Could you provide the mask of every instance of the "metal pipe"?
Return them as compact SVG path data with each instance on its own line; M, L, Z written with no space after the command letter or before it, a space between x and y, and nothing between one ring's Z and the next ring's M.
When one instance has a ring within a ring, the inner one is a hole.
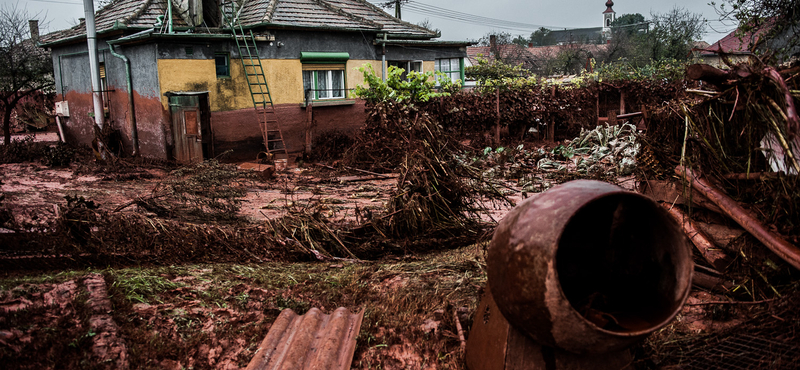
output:
M383 36L384 37L382 47L382 79L385 83L386 79L387 72L386 57L386 48L387 34L384 33Z
M102 132L104 122L104 112L101 92L102 88L100 80L97 41L94 9L93 6L93 0L84 0L85 23L87 34L87 40L92 88L92 93L94 109L95 123ZM98 140L98 148L102 159L105 159L105 152L101 140Z
M526 200L513 209L497 226L486 256L488 284L498 308L508 322L538 343L583 355L609 353L623 349L669 323L679 312L691 289L693 265L691 252L681 231L664 209L647 197L610 184L597 181L577 180L560 185Z
M168 10L167 8L168 26L168 33L171 34L173 33L172 11L172 0L168 0L167 2Z
M133 146L133 151L132 156L136 157L140 155L139 148L138 129L136 119L132 81L131 67L130 60L125 56L116 52L113 45L109 45L110 53L114 56L122 59L125 64L125 68L127 84L127 91L130 114L131 130L131 138Z
M57 127L58 129L61 142L67 143L66 142L66 140L62 124L60 120L60 116L58 115L57 114L55 118L57 125Z

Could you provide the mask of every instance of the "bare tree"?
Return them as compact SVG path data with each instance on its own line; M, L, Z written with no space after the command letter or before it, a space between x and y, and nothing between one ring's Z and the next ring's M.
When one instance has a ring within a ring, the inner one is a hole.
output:
M671 58L679 60L683 60L687 58L690 52L693 42L701 38L705 32L705 22L701 14L696 13L692 13L684 8L675 7L669 12L662 14L652 13L652 30L648 32L645 45L646 50L645 55L654 60L659 60Z
M0 7L0 110L3 114L2 121L5 146L10 144L10 120L12 111L23 98L32 94L37 91L48 89L54 85L53 74L53 65L49 53L36 45L36 41L30 38L29 20L39 15L37 14L31 16L26 10L18 8L18 3L10 5L6 4Z

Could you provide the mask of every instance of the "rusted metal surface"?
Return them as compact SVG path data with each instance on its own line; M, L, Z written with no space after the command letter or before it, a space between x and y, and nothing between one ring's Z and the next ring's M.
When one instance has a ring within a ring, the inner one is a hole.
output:
M579 180L560 185L521 203L502 220L496 230L487 254L488 284L503 315L512 325L538 342L579 354L599 354L620 350L669 323L679 311L691 288L693 265L690 251L679 228L660 206L646 197L603 182Z
M764 228L752 215L735 201L715 188L695 174L693 170L680 166L675 168L675 173L684 178L687 182L691 183L692 188L696 190L716 204L721 210L754 236L778 256L796 268L800 270L800 249Z
M476 312L467 345L465 360L468 370L513 370L546 369L561 370L574 369L611 370L626 369L633 358L628 350L597 355L581 356L536 343L526 335L510 325L500 312L492 297L490 289L486 289Z
M363 311L354 314L342 306L329 315L325 315L318 308L312 308L304 315L300 316L290 309L283 310L260 345L246 370L266 370L317 369L321 370L334 369L349 369L351 364L363 316Z

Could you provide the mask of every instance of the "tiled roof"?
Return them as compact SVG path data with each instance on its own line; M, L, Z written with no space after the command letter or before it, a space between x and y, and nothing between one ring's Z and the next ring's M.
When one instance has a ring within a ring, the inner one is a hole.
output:
M376 23L382 25L383 30L393 33L406 34L435 37L435 32L401 20L389 15L382 10L364 0L326 0L326 2L348 13Z
M288 309L284 309L272 325L248 366L247 370L262 369L315 369L338 370L350 369L364 312L352 313L342 306L329 315L325 315L317 308L310 309L306 314L301 316Z
M740 37L736 35L737 31L732 32L705 49L702 54L707 55L711 54L724 53L733 54L740 53L749 53L752 46L756 45L759 38L752 33Z
M524 68L531 69L535 69L541 66L544 61L555 58L562 51L568 49L579 49L596 55L604 51L608 48L607 44L556 45L552 46L526 47L514 44L506 44L497 46L501 59L506 63L514 65L522 64ZM477 65L479 56L484 59L490 60L494 59L494 54L489 46L478 46L476 47L467 47L467 57L472 65Z
M434 32L395 18L364 0L247 0L239 17L243 26L268 23L280 26L379 31L400 35L427 38L437 37ZM116 0L96 13L96 23L98 35L113 30L115 26L139 29L152 28L160 15L166 15L167 0ZM50 43L84 37L86 33L84 22L72 28L48 34L42 37L42 43ZM188 26L173 10L173 27Z
M500 58L504 63L516 65L522 64L524 68L536 68L538 64L534 57L525 47L514 44L505 44L501 45L497 45L497 51L499 54ZM478 46L476 47L467 47L467 57L472 65L477 65L479 57L483 59L491 60L495 59L495 52L488 46Z

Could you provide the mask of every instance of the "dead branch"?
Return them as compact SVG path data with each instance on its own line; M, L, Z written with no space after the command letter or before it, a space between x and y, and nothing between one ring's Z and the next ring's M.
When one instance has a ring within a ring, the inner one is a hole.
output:
M794 99L785 81L778 71L771 67L767 66L764 71L767 76L780 88L780 92L784 95L786 102L786 112L789 141L793 140L800 130L800 118L794 104Z
M734 173L721 175L724 179L733 180L751 180L770 179L777 178L778 175L776 173L768 172L756 172L752 173Z
M731 262L731 258L725 253L715 246L713 242L701 231L699 230L689 217L678 208L662 203L662 206L667 209L669 214L681 225L685 233L696 247L706 261L719 270L725 270Z
M724 293L729 291L734 288L734 284L730 281L724 280L720 278L695 270L692 276L692 284L709 290L710 291L715 291Z
M457 331L460 342L460 346L462 353L465 351L466 347L466 343L461 323L459 318L457 309L454 309L454 319L456 326Z
M687 306L698 306L702 305L723 304L760 304L767 303L771 302L775 300L773 297L772 299L768 299L756 301L711 301L695 303L690 303L684 304Z
M800 269L800 249L764 228L748 211L743 208L735 201L723 193L695 174L693 170L678 165L674 171L686 181L691 183L692 188L698 191L717 205L724 213L730 217L764 244L768 248L776 254L782 259L798 269Z
M740 79L748 77L753 74L746 68L735 68L729 71L716 68L706 64L695 64L687 67L686 75L688 79L697 80L702 80L715 85L725 85Z

